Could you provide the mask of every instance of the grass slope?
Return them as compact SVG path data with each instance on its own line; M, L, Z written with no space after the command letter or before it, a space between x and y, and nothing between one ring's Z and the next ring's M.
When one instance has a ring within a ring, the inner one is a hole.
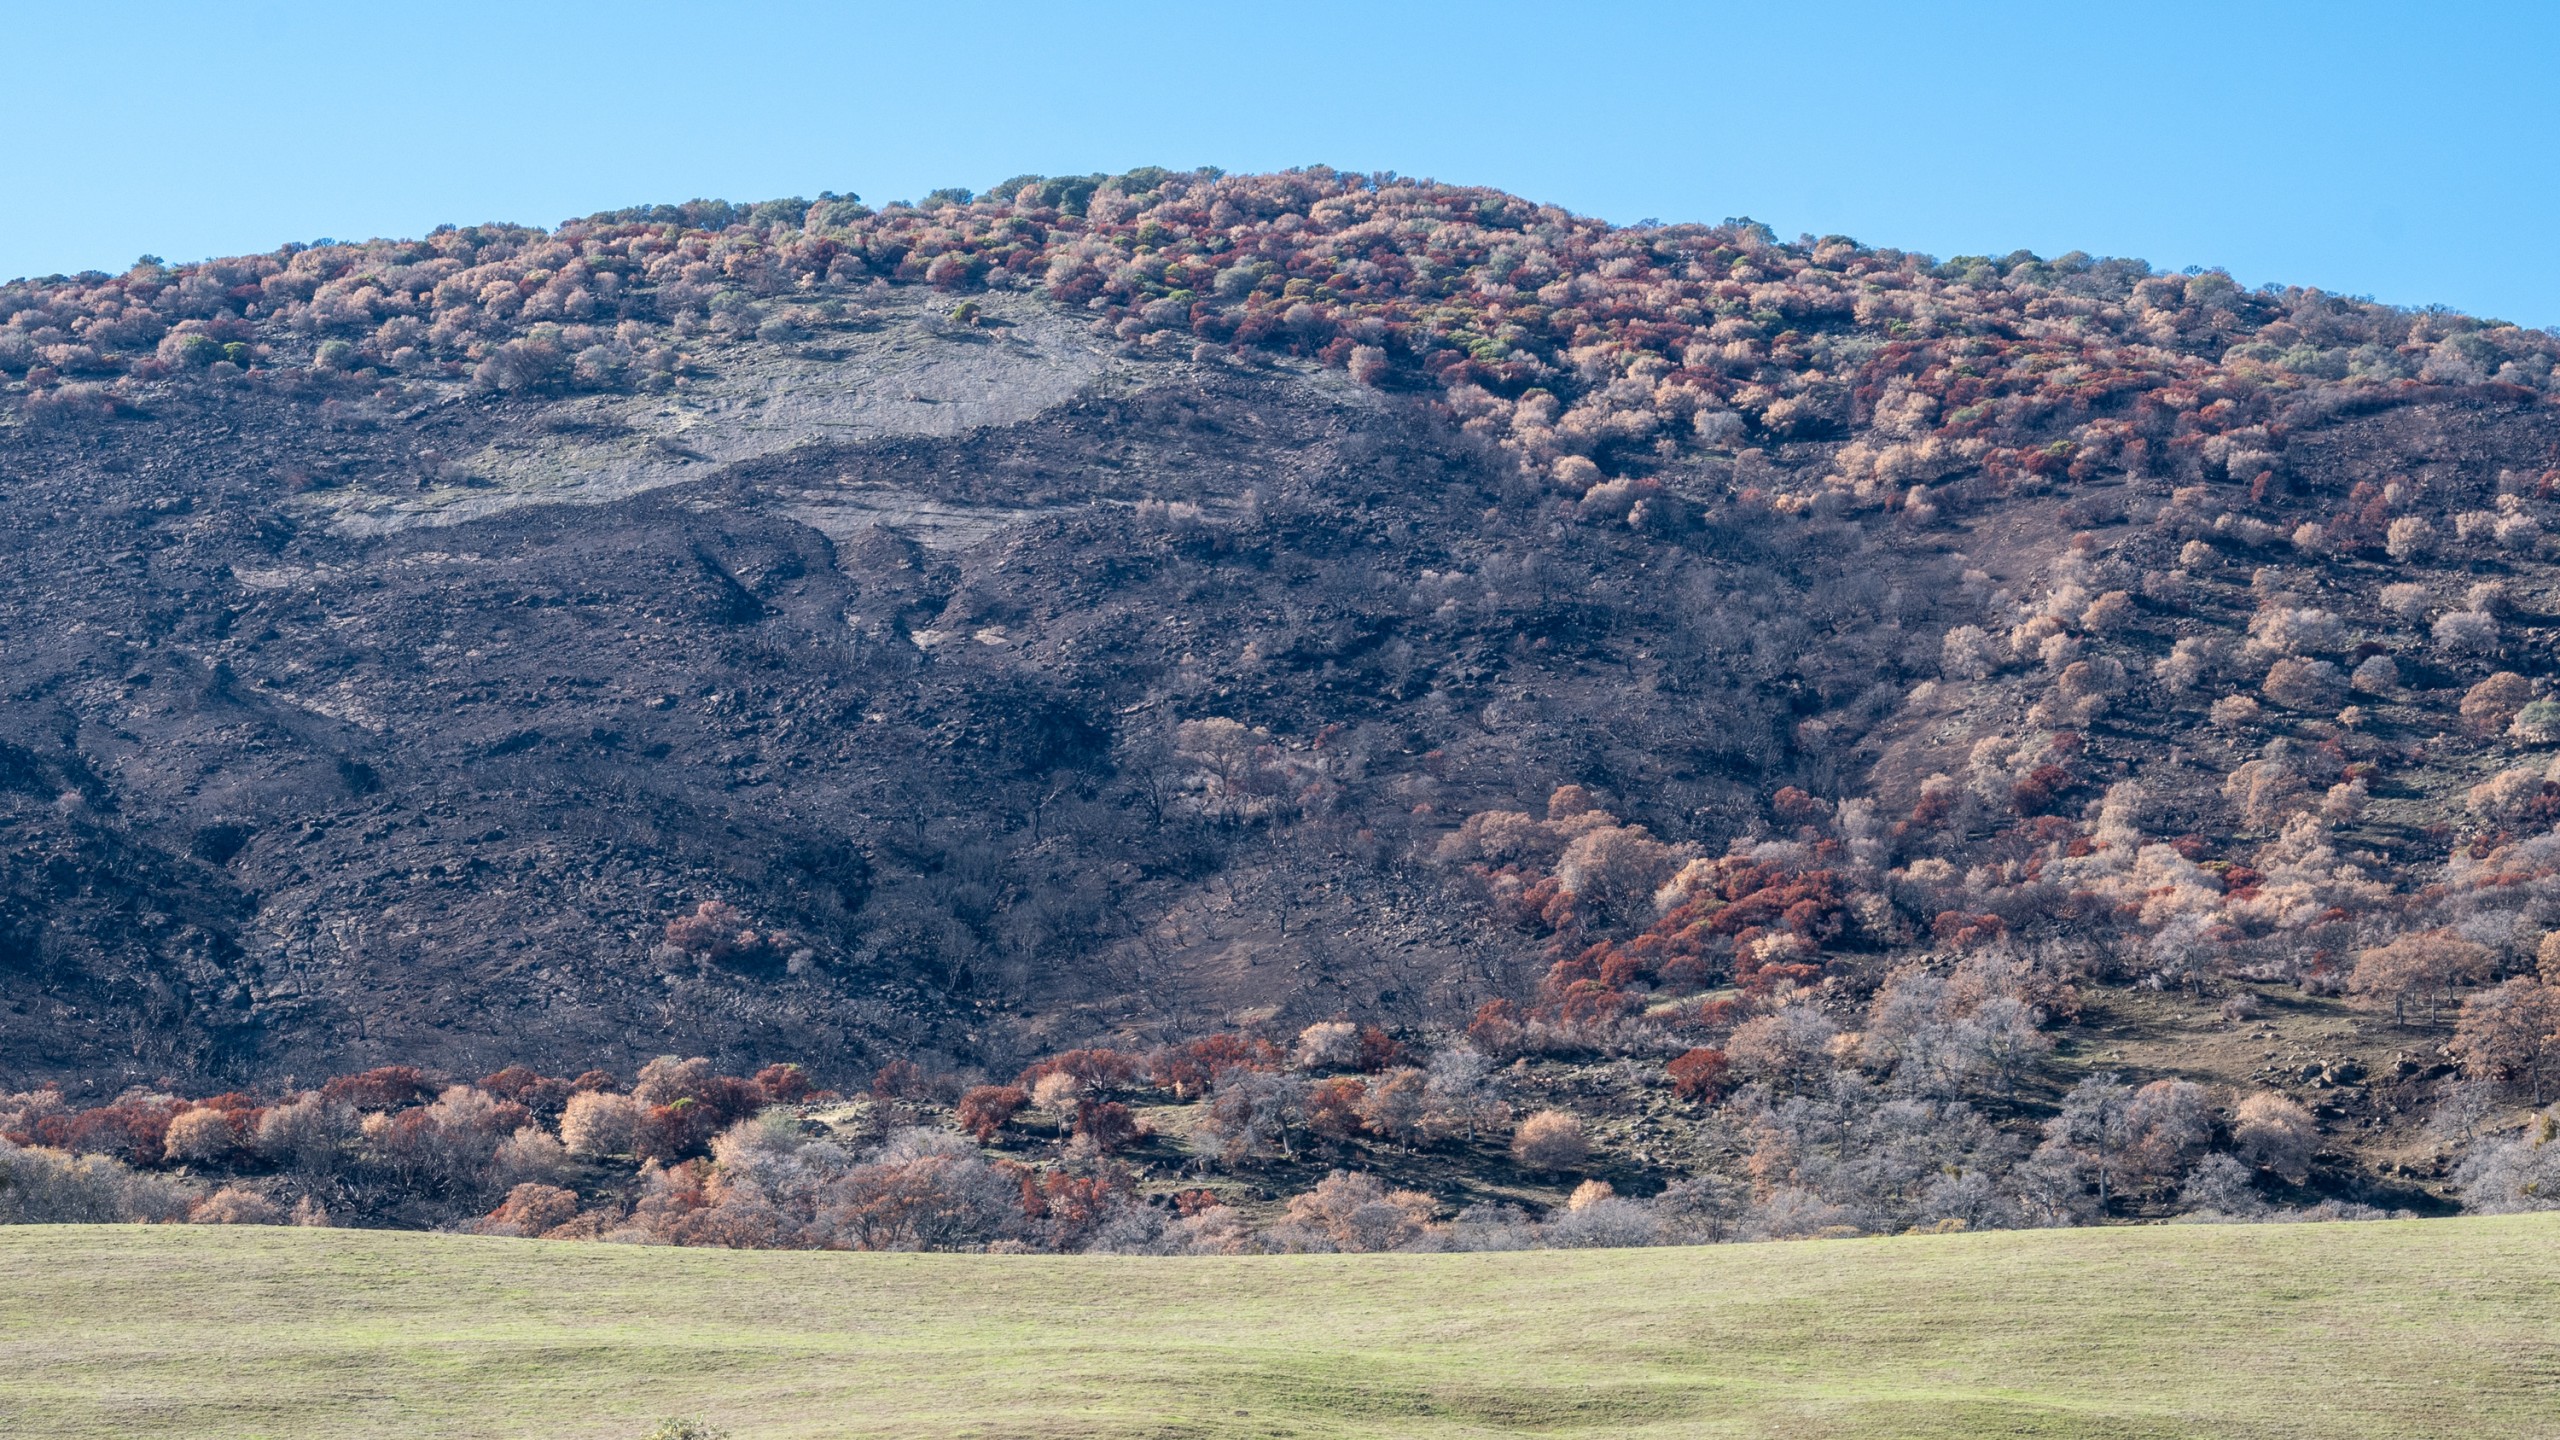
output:
M2560 1216L2318 1226L2109 1229L1642 1251L1230 1260L725 1253L339 1231L14 1226L0 1231L0 1435L37 1437L634 1437L666 1413L702 1413L746 1440L790 1436L2301 1436L2560 1436Z

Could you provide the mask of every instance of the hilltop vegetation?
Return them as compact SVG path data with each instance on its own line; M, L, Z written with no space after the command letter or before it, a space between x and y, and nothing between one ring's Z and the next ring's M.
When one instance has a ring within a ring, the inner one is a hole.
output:
M1934 258L1749 224L1614 227L1490 191L1317 170L1014 179L874 210L849 197L646 209L0 287L7 574L0 653L0 1058L7 1136L79 1212L487 1226L701 1242L1331 1247L1800 1234L2278 1210L2320 1215L2548 1204L2560 954L2556 339L2547 332L2079 255ZM828 1228L825 1206L876 1182L953 1225ZM628 1135L572 1145L571 1094L621 1098ZM674 1090L634 1076L661 1054L705 1057Z
M2141 262L2018 254L1939 261L1834 237L1788 245L1749 222L1621 229L1497 192L1317 168L1258 177L1145 169L1120 176L1016 177L980 196L958 189L876 212L852 197L648 207L598 214L548 232L517 226L444 227L423 241L293 246L275 254L13 284L1 297L0 361L38 402L77 376L112 376L106 397L192 370L227 376L278 359L332 372L461 376L497 391L668 387L683 371L682 343L709 334L793 340L840 317L842 294L886 280L955 293L1039 289L1125 342L1268 347L1347 367L1363 384L1427 378L1517 454L1542 467L1571 455L1643 469L1699 444L1881 430L1840 468L1861 500L1887 499L1881 487L1979 469L1994 483L2081 464L2081 479L2128 447L2226 437L2207 463L2268 453L2240 431L2271 418L2262 405L2344 382L2548 387L2559 348L2548 334L2436 312L2413 314L2302 289L2243 292L2223 275L2154 276ZM2107 420L2059 450L2027 444L2054 422ZM2107 417L2141 398L2170 416ZM52 394L61 408L113 399Z

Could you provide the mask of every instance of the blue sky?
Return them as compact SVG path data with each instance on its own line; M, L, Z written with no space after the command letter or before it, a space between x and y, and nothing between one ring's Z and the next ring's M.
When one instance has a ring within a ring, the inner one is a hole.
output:
M1777 5L1653 4L934 5L441 3L434 6L0 4L9 132L0 146L0 276L123 266L145 251L181 261L323 236L417 235L438 223L502 219L544 224L605 207L706 196L745 200L834 189L878 201L1015 175L1209 164L1240 172L1316 162L1498 186L1617 221L1758 218L1784 233L1835 233L1936 254L2084 249L2419 304L2436 303L2534 326L2560 322L2560 4Z

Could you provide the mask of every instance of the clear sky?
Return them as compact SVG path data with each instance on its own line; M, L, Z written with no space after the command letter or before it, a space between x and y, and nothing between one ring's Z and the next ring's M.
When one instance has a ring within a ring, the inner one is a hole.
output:
M1616 221L1758 218L1784 234L1833 233L1934 254L2085 251L2228 269L2246 285L2278 280L2550 326L2560 313L2560 3L1891 4L1369 3L1048 5L739 3L136 4L0 2L0 276L123 267L144 251L180 261L326 236L416 235L443 221L552 223L600 208L705 196L749 200L833 190L880 201L1013 175L1211 164L1236 172L1317 162L1496 186Z

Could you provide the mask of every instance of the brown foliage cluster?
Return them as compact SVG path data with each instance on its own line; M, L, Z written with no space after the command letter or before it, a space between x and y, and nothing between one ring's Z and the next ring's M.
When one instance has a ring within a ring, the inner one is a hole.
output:
M665 1165L702 1155L722 1130L770 1105L804 1102L817 1093L796 1065L771 1065L752 1079L721 1075L705 1060L664 1057L644 1067L627 1093L604 1071L558 1078L515 1064L469 1084L443 1083L408 1065L378 1067L272 1100L234 1091L195 1100L136 1091L103 1105L75 1109L51 1089L0 1098L0 1143L189 1180L220 1176L225 1182L196 1208L205 1223L275 1223L318 1216L322 1201L358 1220L413 1224L527 1185L556 1187L578 1158Z
M2495 1083L2538 1106L2549 1096L2555 1075L2560 1075L2560 991L2534 977L2516 977L2464 1000L2455 1033L2447 1048L2469 1077Z
M797 946L789 934L780 930L759 931L746 924L734 907L717 900L700 901L695 910L668 923L664 933L665 943L686 955L711 963L750 963L791 953Z
M1277 1047L1268 1040L1236 1034L1215 1034L1161 1049L1150 1059L1149 1074L1152 1081L1178 1098L1189 1099L1206 1092L1223 1073L1232 1070L1264 1071L1277 1070L1284 1060Z

